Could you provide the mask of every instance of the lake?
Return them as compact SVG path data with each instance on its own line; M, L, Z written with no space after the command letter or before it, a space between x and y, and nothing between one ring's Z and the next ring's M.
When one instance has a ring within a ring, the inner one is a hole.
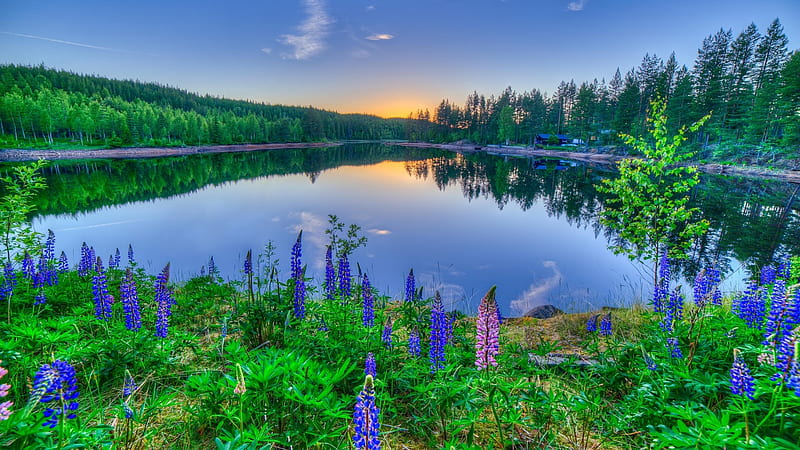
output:
M606 248L617 237L598 223L597 215L606 199L593 188L603 177L615 175L607 168L563 161L481 154L461 155L445 151L370 144L349 144L342 147L219 154L139 160L61 162L46 168L48 188L40 197L33 227L42 232L55 231L57 253L64 249L72 265L79 260L81 242L88 242L104 260L118 248L124 256L130 243L138 261L152 275L170 261L174 279L183 280L198 274L212 256L225 279L241 279L244 256L249 249L260 255L269 241L275 246L282 279L288 278L290 251L299 231L303 230L303 263L318 286L323 278L328 215L336 214L342 222L358 224L368 239L367 247L357 249L349 260L369 275L371 283L391 298L402 298L406 276L411 268L427 296L439 289L448 308L475 314L481 296L495 284L502 314L515 317L538 305L548 303L571 312L592 310L605 306L625 306L650 297L647 269ZM728 275L725 289L739 289L749 269L758 268L782 252L798 253L800 214L795 199L799 186L785 183L706 176L692 199L711 223L711 232L696 245L691 258L678 269L692 277L701 265L717 260Z

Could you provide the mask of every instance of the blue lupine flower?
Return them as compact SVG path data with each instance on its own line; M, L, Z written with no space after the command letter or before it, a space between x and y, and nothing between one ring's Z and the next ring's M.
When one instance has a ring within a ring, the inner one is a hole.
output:
M373 380L372 376L366 375L363 389L358 395L353 417L354 423L354 445L356 449L378 450L382 447L379 439L380 429L379 415L380 411L375 402L375 394Z
M586 329L587 332L592 333L597 331L598 320L599 318L599 314L594 314L587 320Z
M114 262L114 267L119 269L121 261L121 256L119 248L116 248L113 258Z
M333 262L332 253L332 247L328 246L326 251L325 264L325 294L327 300L333 300L335 295L336 287L336 277L335 270Z
M338 273L339 291L342 299L349 297L351 294L351 276L350 267L347 254L343 253L339 259L338 264Z
M666 347L670 350L670 354L672 358L682 358L683 356L682 352L680 348L678 339L674 337L671 337L667 339Z
M670 263L666 249L659 260L659 274L658 279L654 286L653 303L654 312L659 313L664 313L665 311L669 293L669 282L671 274Z
M25 277L33 281L36 275L35 266L32 257L26 252L23 259L22 264L22 272Z
M787 323L788 312L790 306L786 300L786 288L784 279L779 279L774 281L771 299L770 312L765 326L764 339L763 344L772 346L781 341L783 337L790 328L791 324Z
M97 260L97 257L95 249L91 245L89 248L89 265L88 270L96 270L94 264Z
M658 366L657 365L650 355L646 354L644 356L644 360L648 369L652 371L653 371L657 370Z
M787 383L787 387L794 390L795 395L800 396L800 361L796 357L792 364L792 365Z
M496 312L497 320L499 325L502 325L504 319L500 311L499 305L496 301L495 303L496 308Z
M96 272L92 279L92 288L95 306L95 317L100 320L108 321L112 316L112 305L113 297L109 294L106 275L100 258L98 258L96 265Z
M393 319L389 318L386 323L383 329L381 339L385 347L389 349L393 347L392 339L393 327Z
M62 251L59 259L58 266L58 270L60 273L64 273L68 271L69 270L69 266L68 259L66 253Z
M791 275L791 260L789 255L785 254L781 256L776 275L779 277L786 279L789 279Z
M10 262L7 262L4 267L3 272L3 282L0 286L0 299L5 299L9 297L13 291L17 283L16 274Z
M252 258L252 250L248 250L248 251L245 258L244 265L244 273L247 275L252 275L253 273Z
M93 261L91 260L91 256L89 248L85 241L83 242L81 248L81 257L77 268L79 275L83 277L87 276L92 267Z
M43 256L46 261L51 261L55 259L55 237L54 232L50 229L48 229L48 236L46 240L45 245L43 249Z
M444 368L445 358L445 347L447 342L446 329L446 324L447 320L440 293L436 291L431 311L429 356L431 367L431 372L434 373Z
M171 292L167 286L169 278L169 269L170 265L168 262L157 278L155 286L155 303L157 304L156 319L156 331L155 336L165 338L168 336L169 322L169 318L171 314L171 308L174 303Z
M138 292L135 280L133 274L133 272L129 266L120 285L121 298L125 319L125 325L128 330L135 331L140 329L142 325Z
M373 352L368 352L365 362L365 375L370 375L374 378L378 377L377 376L376 362Z
M760 275L760 279L761 285L765 286L774 283L776 279L776 268L772 265L767 265L762 268Z
M761 328L766 314L764 299L764 291L755 280L750 280L745 290L740 297L735 298L732 306L736 314L747 323L749 328Z
M453 328L455 320L455 312L451 312L447 313L445 319L446 317L445 338L445 343L447 344L453 342Z
M670 293L669 300L665 309L665 315L661 323L661 327L666 331L672 331L674 328L675 321L680 321L683 317L683 307L684 299L678 288L676 288Z
M320 320L320 324L318 328L318 331L324 332L328 332L329 331L329 327L328 327L326 322L323 317Z
M208 274L212 279L213 280L214 279L217 272L217 270L213 256L211 256L208 265Z
M39 288L43 287L46 283L47 271L47 265L45 259L41 255L37 265L33 273L32 282L33 288Z
M414 356L420 356L421 352L420 344L421 344L419 335L416 328L409 333L409 342L408 340L409 353Z
M305 301L306 291L301 260L302 252L301 242L302 234L302 229L299 233L296 241L292 248L291 255L291 275L294 281L294 291L293 296L294 314L296 318L301 319L305 318Z
M777 371L775 375L771 378L773 381L778 380L786 381L790 375L792 364L795 358L795 341L792 330L789 330L780 340L776 350L775 366Z
M600 323L600 334L604 336L610 336L612 333L612 328L611 315L612 314L608 313L604 315Z
M134 251L131 244L129 244L128 253L127 251L128 261L128 265L133 267L136 263L134 257Z
M362 312L362 322L364 326L369 328L374 326L374 297L371 291L370 283L367 274L364 272L362 279L362 299L363 303Z
M40 290L37 294L34 299L34 305L40 305L46 303L47 299L44 291Z
M714 266L710 266L700 271L695 279L694 288L694 300L695 304L701 307L708 303L720 306L723 298L719 289L720 277L720 271Z
M405 298L404 296L406 302L410 302L414 300L416 291L416 285L414 276L413 272L413 268L410 270L406 280L405 287Z
M123 397L129 397L135 392L138 387L131 375L128 375L125 380L123 387Z
M731 386L731 390L734 395L747 396L752 401L755 390L755 381L750 372L743 358L735 352L733 365L730 370Z
M46 408L43 413L48 419L42 425L54 429L62 415L66 419L74 419L76 416L75 412L80 404L76 400L79 395L74 369L68 362L57 360L51 364L41 366L34 377L33 388L29 402L52 403L59 406Z
M707 277L711 292L711 303L716 306L722 306L722 294L719 288L721 281L721 273L716 265L713 265L707 268Z

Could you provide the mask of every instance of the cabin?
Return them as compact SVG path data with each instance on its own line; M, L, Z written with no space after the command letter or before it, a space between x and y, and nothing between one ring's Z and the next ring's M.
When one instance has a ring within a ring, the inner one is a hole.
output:
M536 145L554 145L550 144L551 134L536 134L535 141ZM563 145L571 143L572 139L565 135L558 134L554 136L557 137L559 141L558 145Z

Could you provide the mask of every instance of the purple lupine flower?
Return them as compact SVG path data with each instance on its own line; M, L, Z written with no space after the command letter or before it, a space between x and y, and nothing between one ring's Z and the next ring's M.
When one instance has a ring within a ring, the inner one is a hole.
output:
M333 300L336 290L336 275L332 255L332 247L328 246L326 251L325 262L325 280L324 284L326 299L329 300Z
M138 388L138 387L133 378L129 373L124 382L123 389L123 397L127 398L133 394Z
M367 355L365 362L365 375L370 375L374 378L377 378L377 374L376 363L374 355L371 351Z
M9 401L4 402L0 403L0 421L6 420L9 418L12 411L9 409L13 406L13 402ZM0 398L6 397L8 394L11 386L8 384L0 384ZM0 378L4 377L8 372L6 368L0 367Z
M608 336L612 335L612 329L611 314L610 312L604 315L600 323L600 334L604 336Z
M252 257L252 250L248 250L248 251L245 258L244 265L244 273L249 276L253 274Z
M720 276L719 270L714 266L709 266L699 272L695 280L693 290L695 303L698 307L702 307L709 302L715 305L721 305L722 299L721 291L719 290Z
M770 285L776 281L776 271L775 266L771 265L767 265L762 268L760 275L760 281L762 286Z
M41 366L34 377L31 400L43 403L53 402L54 408L49 407L44 410L44 416L48 418L42 425L54 429L62 415L66 419L74 419L76 416L75 412L80 404L76 400L79 395L74 369L68 362L57 360L51 364Z
M409 333L409 339L408 343L409 353L414 356L418 357L421 353L421 344L419 335L417 330L415 329Z
M374 297L372 293L371 286L367 274L364 272L362 279L362 299L363 303L362 312L362 322L365 327L369 328L374 326Z
M329 331L329 327L328 327L326 322L323 317L321 320L320 318L320 324L318 328L318 331L324 332L328 332Z
M384 327L382 333L381 339L386 349L391 349L393 346L392 338L393 328L393 320L390 318L388 318Z
M800 361L798 361L798 358L795 358L793 362L787 382L787 388L794 390L795 395L800 396Z
M170 265L168 262L157 278L155 285L155 302L157 306L156 317L156 331L155 336L165 338L168 336L169 326L169 318L171 314L171 308L173 304L172 294L167 285L169 279Z
M119 268L121 263L121 256L119 248L116 248L115 252L113 256L114 266L115 268Z
M594 314L587 320L586 327L586 331L590 333L593 333L597 331L597 327L599 318L599 314Z
M36 272L33 260L29 253L26 251L22 263L22 272L25 277L33 281L36 275Z
M39 259L35 269L33 273L32 281L32 285L34 289L41 288L46 284L47 272L47 264L42 254Z
M94 263L97 261L97 257L95 249L91 245L89 248L89 265L88 270L96 270L96 267L94 267Z
M338 264L338 276L339 290L341 298L344 299L351 295L351 276L350 267L347 254L343 253L339 259Z
M499 305L497 302L495 302L497 319L498 320L498 324L502 325L504 319L502 315L500 310Z
M431 366L431 372L435 373L439 370L444 369L445 357L445 347L447 342L446 327L447 320L440 293L436 291L431 311L430 334L429 359Z
M707 276L711 291L711 303L716 306L722 306L722 294L719 288L721 281L721 275L720 271L716 265L711 265L707 270Z
M738 351L734 351L734 361L730 370L731 388L731 392L736 395L743 396L747 396L750 400L754 399L755 386L754 385L755 381L750 372L742 356L738 354Z
M644 360L647 367L650 371L654 371L657 370L658 366L657 365L650 355L646 354L644 356Z
M212 279L213 280L214 279L217 272L216 264L215 263L214 258L215 257L211 256L208 265L208 274Z
M445 317L445 344L452 343L453 341L453 331L455 319L455 312L451 312L447 313Z
M5 299L9 297L13 291L17 283L16 274L11 263L6 261L3 271L3 282L0 286L0 299Z
M410 270L406 280L405 287L405 301L408 302L415 300L416 290L416 284L413 272L413 268Z
M380 411L375 402L375 393L373 379L372 375L366 375L363 389L358 395L353 417L354 423L354 445L356 449L378 450L382 447L379 439L380 429L380 424L379 417Z
M659 264L658 279L654 286L653 303L654 312L659 313L664 313L666 308L666 304L668 300L669 290L669 282L671 274L669 258L666 249L659 260Z
M292 247L291 258L291 274L294 281L294 291L293 295L294 315L296 318L301 319L305 318L305 301L306 291L301 260L302 252L301 244L302 230L301 230L298 235L296 242Z
M135 331L139 330L142 326L141 321L141 314L137 286L131 269L129 266L120 285L121 301L123 308L125 319L125 325L128 330Z
M674 330L674 325L676 321L680 321L683 317L683 307L684 299L678 288L675 288L670 294L665 309L665 314L660 325L664 331L670 331Z
M785 254L781 256L779 264L776 273L777 277L780 277L788 280L791 275L791 260L788 254Z
M478 314L476 326L476 361L475 363L479 370L487 368L490 366L497 366L496 356L499 354L499 324L497 320L495 301L495 296L496 286L493 286L482 299L478 309Z
M47 300L45 292L41 289L37 294L34 299L34 305L40 305L46 303Z
M109 270L115 268L116 268L113 254L110 254L108 258L108 262L107 263Z
M134 251L131 244L129 244L128 253L127 251L128 262L128 266L132 266L136 265L136 262L134 258Z
M85 241L83 242L81 248L81 257L77 268L79 275L83 277L87 276L90 270L93 263L91 259L91 256L89 248Z
M764 339L763 344L773 346L773 347L783 339L783 337L791 326L787 320L790 305L787 305L785 280L779 279L774 281L771 298L770 312L765 326Z
M766 313L764 301L764 291L755 280L750 280L745 290L740 297L734 299L732 307L737 316L746 322L749 328L762 328L764 317Z
M69 269L69 265L66 253L62 250L59 260L57 268L59 273L64 273L68 271Z
M793 330L789 330L781 339L777 345L775 363L776 373L770 379L774 381L778 380L785 381L789 378L795 356L796 341Z
M55 237L54 232L50 229L48 229L48 236L46 240L45 245L43 249L43 256L46 261L51 261L55 259Z
M92 279L92 288L95 306L95 317L99 320L108 321L112 316L112 309L111 307L113 298L109 293L107 285L107 278L100 258L98 258L96 265L96 272Z
M667 339L666 346L669 350L672 358L682 358L683 356L682 352L680 348L678 339L675 337L671 337Z

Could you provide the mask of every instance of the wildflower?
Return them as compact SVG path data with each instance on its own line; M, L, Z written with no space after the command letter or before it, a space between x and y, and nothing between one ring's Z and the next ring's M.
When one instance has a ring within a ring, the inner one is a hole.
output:
M7 401L0 404L0 421L8 419L11 413L10 409L14 402ZM11 386L8 384L0 384L0 398L6 397L8 393ZM8 372L6 368L0 367L0 378L4 377Z
M208 274L212 279L213 280L217 270L214 259L213 255L209 260L208 267Z
M383 343L386 348L391 349L393 345L392 340L393 324L393 320L389 317L383 329L381 339Z
M680 348L678 339L674 337L671 337L667 339L666 347L670 350L670 354L672 358L682 358L683 356L682 352Z
M600 323L600 334L604 336L610 336L612 333L612 327L611 316L610 312L604 315Z
M447 340L446 329L446 324L447 320L440 293L436 291L431 312L429 357L431 366L431 372L434 373L444 368L445 358L445 348Z
M764 291L755 280L750 280L746 288L741 297L735 298L733 307L737 315L746 322L749 328L761 328L766 314L764 299Z
M253 275L252 258L252 250L248 250L248 251L245 258L244 265L244 273L247 275Z
M362 279L362 298L363 302L362 315L362 322L364 326L369 328L374 326L374 297L371 291L371 286L367 274L364 272Z
M597 330L598 321L599 317L599 314L593 314L588 320L586 326L586 331L590 333L596 332Z
M669 299L664 309L664 316L661 323L661 327L666 331L672 331L674 328L674 323L682 319L683 317L683 307L684 299L678 288L676 288L669 294Z
M42 255L45 260L49 262L55 258L55 237L54 232L50 229L48 229L48 236L46 240Z
M92 278L92 288L95 306L95 317L99 320L107 321L112 317L111 302L111 298L107 286L107 278L100 258L98 258L96 266L98 270Z
M291 267L292 277L294 281L294 293L293 297L294 311L295 318L302 319L305 317L305 298L306 292L305 283L301 261L301 255L302 251L301 246L302 231L299 232L296 242L292 248L291 257Z
M134 251L131 244L129 244L128 253L127 251L128 262L129 266L134 266L136 263L134 257Z
M318 331L324 332L328 332L329 331L329 327L328 327L326 322L323 317L320 320L320 324L318 328Z
M379 438L380 428L379 415L380 411L375 402L375 393L372 375L366 375L363 389L358 395L353 417L354 423L354 445L356 449L378 450L382 447Z
M499 325L497 318L495 300L495 293L496 287L493 286L482 299L478 309L476 340L476 361L475 363L479 370L493 366L497 366L497 362L495 358L499 352Z
M373 352L368 352L365 362L365 375L370 375L374 378L378 377L377 376L376 362Z
M66 419L74 419L76 416L75 412L80 404L75 400L79 395L74 369L68 362L57 360L51 364L41 366L34 377L31 399L42 403L52 403L58 406L45 408L43 415L48 418L42 425L53 429L58 423L60 415Z
M128 330L135 331L141 329L141 314L137 286L133 274L133 272L129 266L120 285L121 301L125 318L125 325Z
M239 395L243 395L246 391L246 386L245 379L242 367L238 362L236 365L236 379L237 383L234 389L234 394Z
M420 338L416 328L409 333L409 342L408 340L409 353L414 356L419 356L421 353L420 342Z
M792 305L787 304L785 282L782 278L774 281L774 285L772 290L770 312L765 327L763 344L774 346L782 340L784 336L789 330L791 325L787 319L789 312L789 307Z
M343 253L339 259L338 264L338 273L339 291L342 298L348 298L351 294L351 277L349 261L346 253Z
M37 294L34 299L34 305L40 305L46 303L47 300L45 292L41 289Z
M89 270L91 270L92 262L89 248L85 241L83 242L81 248L81 257L77 269L80 276L84 277L88 275Z
M156 331L155 336L164 338L168 337L169 319L171 312L171 307L174 303L171 292L167 287L167 283L169 279L170 267L168 262L157 278L155 286L155 301L157 305L156 318Z
M666 249L659 260L659 274L658 279L654 286L653 304L654 312L659 313L664 313L669 292L669 280L671 275L670 270L670 263Z
M128 372L123 386L123 397L130 397L138 388L138 387L133 378Z
M455 312L451 312L446 314L445 319L446 324L445 325L445 344L453 342L453 328L455 320Z
M787 254L783 254L781 258L778 266L776 276L786 279L789 279L791 275L791 260Z
M115 268L119 268L121 261L121 256L119 248L116 248L115 252L113 256L114 266Z
M755 389L754 383L754 379L750 373L750 371L741 355L739 355L738 349L734 351L734 360L731 370L730 368L731 390L733 394L747 397L752 400Z
M3 272L3 282L0 286L0 299L4 299L9 297L13 291L17 284L16 275L14 271L13 267L10 262L7 262L4 267Z
M325 259L326 263L325 270L325 292L327 300L331 300L334 298L336 289L336 278L335 269L333 264L332 253L332 247L328 246L326 251L326 255Z
M762 286L770 285L776 281L776 268L772 265L763 266L760 275L760 281Z
M67 257L66 253L62 250L59 260L57 268L58 272L63 273L67 272L69 270L69 266Z
M774 381L779 380L786 381L790 374L792 368L792 364L795 358L795 354L796 340L794 335L794 331L790 330L779 340L776 350L775 364L776 372L770 379Z
M416 285L414 276L413 272L413 268L410 270L406 280L405 287L405 301L410 302L414 300L416 291Z
M647 367L650 371L654 371L657 370L658 366L657 365L650 355L646 354L644 356L644 360Z
M36 275L34 263L32 258L29 253L26 252L23 259L22 264L22 272L25 277L33 281Z

